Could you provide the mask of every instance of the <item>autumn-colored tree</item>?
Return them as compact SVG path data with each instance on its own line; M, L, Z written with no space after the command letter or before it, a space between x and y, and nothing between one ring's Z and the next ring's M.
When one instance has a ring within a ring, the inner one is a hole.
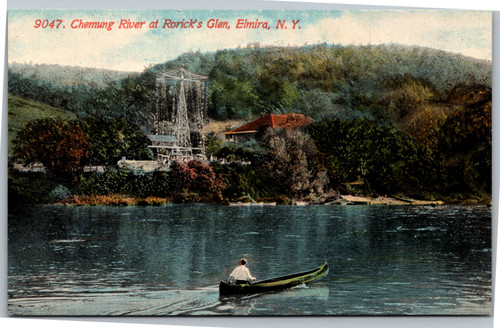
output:
M215 173L211 166L200 161L192 160L187 163L177 162L172 163L169 173L170 179L175 192L180 193L195 193L199 194L208 193L212 193L219 197L225 186L221 177Z
M14 141L14 156L22 160L27 164L39 161L46 167L49 173L54 174L59 174L76 170L81 167L81 160L89 153L89 137L80 127L77 121L65 121L60 118L41 118L27 123L24 129L19 131Z
M172 183L173 188L178 192L185 192L189 191L191 186L196 178L196 172L189 167L187 163L179 162L173 162L170 167L169 175Z
M443 187L454 193L471 193L482 196L491 193L492 155L492 111L491 90L489 93L485 93L484 98L476 103L468 106L464 109L450 115L439 131L440 136L437 150L441 164L443 174L447 183Z
M204 192L218 192L224 188L222 180L214 171L211 166L203 162L199 161L192 160L187 164L190 170L195 173L195 179L192 181L190 186L193 191Z
M416 78L408 74L396 75L384 81L385 89L382 94L382 100L396 120L399 120L409 114L411 115L419 106L434 101L437 97L435 87L428 80L421 78Z
M466 196L472 194L482 196L491 193L491 151L492 135L491 88L478 85L468 86L462 85L451 90L446 101L452 105L438 104L416 111L405 120L402 127L415 141L422 153L433 167L426 167L426 172L436 171L440 173L433 183L428 174L424 175L427 185L435 184L434 188L444 194L452 194Z
M435 107L424 108L409 115L402 125L402 129L412 137L423 151L425 155L432 156L435 151L441 137L439 133L441 126L443 125L447 118L449 110L446 108L440 108L435 106Z

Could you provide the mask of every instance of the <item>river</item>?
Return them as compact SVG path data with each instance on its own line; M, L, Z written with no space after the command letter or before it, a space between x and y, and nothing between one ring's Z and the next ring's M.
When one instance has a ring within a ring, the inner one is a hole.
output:
M8 244L8 312L15 316L66 316L77 315L94 316L235 315L488 315L492 313L491 236L491 208L482 206L225 206L192 204L151 207L105 207L39 206L9 209ZM313 269L327 260L331 268L328 276L307 286L300 286L285 291L248 296L220 298L218 292L219 281L227 278L241 256L247 257L250 271L260 279Z

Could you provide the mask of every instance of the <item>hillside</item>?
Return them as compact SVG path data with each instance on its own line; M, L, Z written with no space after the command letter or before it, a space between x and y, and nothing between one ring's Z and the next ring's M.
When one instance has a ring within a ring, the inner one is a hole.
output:
M122 72L92 68L37 64L37 65L10 63L8 67L8 91L13 94L29 99L74 112L75 113L88 112L90 100L95 98L99 91L107 88L113 84L118 84L124 79L134 75L129 72Z
M68 120L77 118L74 113L57 108L38 102L13 95L9 93L8 96L8 144L9 156L11 156L12 148L12 142L18 131L22 129L28 121L46 117L60 117Z
M392 45L366 46L343 46L322 44L302 47L275 47L228 49L210 53L190 52L170 61L150 67L140 74L128 74L83 68L70 68L54 65L9 65L9 92L81 114L105 117L125 117L147 130L152 120L156 95L155 76L161 73L181 66L192 72L209 77L208 92L208 116L215 120L248 119L266 113L298 112L317 119L333 116L350 119L362 116L393 124L414 110L415 105L439 103L439 107L453 103L451 92L460 86L463 94L469 88L491 89L492 67L490 62L427 48Z
M112 82L121 80L136 73L125 72L110 70L83 67L48 64L31 64L9 63L8 68L10 74L18 74L25 78L52 83L56 85L65 86L87 85L96 88L101 88L106 87Z
M112 86L108 93L126 95L137 90L137 85L145 86L149 93L136 94L133 100L140 100L142 113L152 113L148 103L152 103L155 96L154 76L168 70L181 66L192 72L209 76L208 101L208 113L210 118L221 120L232 119L247 119L266 113L298 112L316 119L333 116L348 118L364 116L391 123L399 120L410 111L413 104L436 103L451 103L450 93L459 85L466 94L468 87L491 89L492 67L490 62L427 48L392 45L368 46L342 46L321 44L301 47L276 47L220 50L214 53L187 53L171 61L151 67L140 75L130 78L118 88ZM107 112L121 109L110 105ZM130 107L121 103L121 108Z

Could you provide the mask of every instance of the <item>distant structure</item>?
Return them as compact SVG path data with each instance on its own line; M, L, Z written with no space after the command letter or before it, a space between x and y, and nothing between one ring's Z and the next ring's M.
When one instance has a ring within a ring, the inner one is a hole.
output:
M275 114L267 114L259 118L224 133L227 141L237 142L240 143L254 139L255 139L259 132L263 132L268 128L295 129L309 125L312 121L312 119L302 114L288 113L290 114L283 114L279 115Z
M205 148L203 134L204 123L206 119L207 77L188 72L183 67L160 74L156 79L156 98L154 120L154 134L148 136L152 143L150 146L156 159L163 165L168 167L174 161L181 161L186 162L193 159L205 160Z

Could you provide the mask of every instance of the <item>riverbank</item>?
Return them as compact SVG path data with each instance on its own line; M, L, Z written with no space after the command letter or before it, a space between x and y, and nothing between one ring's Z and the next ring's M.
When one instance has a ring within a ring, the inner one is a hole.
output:
M305 206L310 205L332 205L336 206L341 205L421 205L443 205L447 203L445 201L437 200L429 201L406 198L384 197L381 196L377 197L372 197L348 195L341 195L338 199L321 203L302 201L292 201L285 205ZM233 202L229 204L232 206L271 205L283 205L283 203L277 202Z
M414 199L410 198L389 197L385 196L371 197L365 197L349 195L341 195L338 201L341 205L390 205L442 205L446 203L441 200L430 200L432 201Z
M402 205L425 206L434 206L451 204L472 205L491 205L491 203L483 200L469 200L457 202L453 202L441 200L422 200L405 197L399 197L379 196L375 197L348 195L340 195L337 199L318 203L314 202L290 200L289 202L264 200L252 200L246 199L243 201L230 202L228 201L220 203L221 205L238 206L264 206L287 205L301 206L316 205L330 205L334 206L351 205L375 205L398 206ZM74 206L159 206L174 203L180 203L175 199L171 198L151 197L133 197L125 195L114 194L110 195L92 195L88 196L82 195L76 195L58 202L55 204ZM213 203L213 200L209 201L204 201L199 199L198 203Z
M113 194L111 195L92 195L88 196L82 195L75 195L69 198L67 198L56 203L62 205L85 206L159 206L171 203L171 199L156 197L148 197L144 198L138 197L132 197L124 195Z

